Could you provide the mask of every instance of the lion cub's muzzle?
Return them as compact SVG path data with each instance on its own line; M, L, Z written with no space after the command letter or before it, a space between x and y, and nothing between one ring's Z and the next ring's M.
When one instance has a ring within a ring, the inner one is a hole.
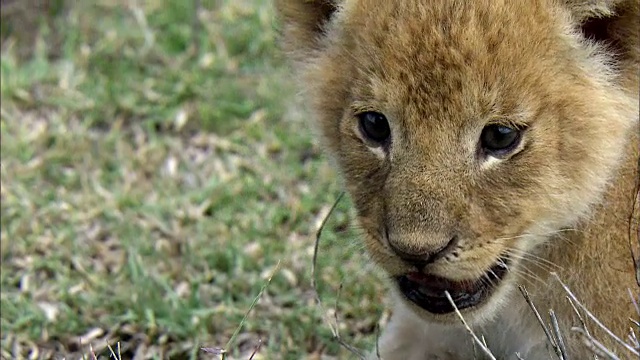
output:
M421 272L410 272L395 278L398 288L405 298L428 312L435 314L447 314L455 310L451 302L446 296L445 292L449 293L455 305L459 310L476 306L482 303L489 298L493 291L497 287L508 271L508 258L502 258L480 278L460 281L456 281L435 275L425 274Z
M441 259L455 254L459 242L457 235L446 241L435 241L411 242L422 246L406 246L397 239L404 239L408 237L389 237L389 232L385 234L388 246L402 261L412 266L416 270L394 277L400 291L408 301L412 302L421 308L433 314L445 314L453 312L455 309L445 292L449 293L455 305L459 310L477 306L487 300L503 279L508 271L509 258L505 257L500 258L480 277L462 280L452 280L443 275L429 274L429 265Z

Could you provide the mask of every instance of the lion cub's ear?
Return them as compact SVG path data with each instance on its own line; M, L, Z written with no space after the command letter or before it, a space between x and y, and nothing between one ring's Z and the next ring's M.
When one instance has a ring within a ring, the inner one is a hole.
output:
M319 46L327 24L337 9L336 0L275 0L275 7L281 24L283 45L285 51L286 51L296 58L303 58L311 51L316 50Z
M627 84L637 92L637 67L640 60L639 41L639 29L638 18L640 10L640 2L636 0L562 0L578 23L585 37L605 45L605 49L613 54L618 63L618 68L626 74Z
M625 2L622 0L563 0L563 1L572 13L576 20L581 23L594 18L599 18L612 16L615 11L615 7L620 3Z

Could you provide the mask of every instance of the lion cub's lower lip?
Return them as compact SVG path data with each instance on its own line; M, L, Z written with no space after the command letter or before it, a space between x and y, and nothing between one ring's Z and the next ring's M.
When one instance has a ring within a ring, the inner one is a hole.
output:
M484 279L469 280L463 281L455 281L432 275L428 275L420 273L410 273L396 277L397 283L400 290L406 298L428 312L436 314L445 314L453 312L455 310L445 295L445 291L449 292L456 306L459 310L476 306L486 300L498 284L507 273L507 259L501 259L498 263L491 268L485 275Z

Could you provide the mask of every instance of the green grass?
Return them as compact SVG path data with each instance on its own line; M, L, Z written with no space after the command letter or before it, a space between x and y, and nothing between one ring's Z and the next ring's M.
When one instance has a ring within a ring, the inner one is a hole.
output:
M3 12L1 78L1 306L2 358L18 358L32 356L77 358L89 352L89 342L99 357L108 358L107 344L120 343L123 360L139 352L153 358L213 358L199 349L226 345L278 262L281 266L247 318L230 351L234 358L247 359L262 339L257 357L295 359L313 355L348 356L334 341L321 309L315 305L309 280L316 223L340 192L339 179L321 154L295 101L288 69L277 49L277 28L269 0L202 1L198 22L194 20L194 1L154 0L133 2L70 2L40 11ZM333 311L336 293L343 283L338 304L340 330L344 340L360 348L371 348L382 307L383 286L364 256L348 201L342 203L326 227L319 257L321 293L327 311Z

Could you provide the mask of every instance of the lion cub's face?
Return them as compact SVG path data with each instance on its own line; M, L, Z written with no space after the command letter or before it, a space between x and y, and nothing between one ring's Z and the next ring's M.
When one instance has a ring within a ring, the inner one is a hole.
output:
M604 62L573 30L566 12L552 2L470 1L403 1L349 0L333 8L326 2L278 2L291 52L300 60L307 95L327 150L337 162L355 206L371 257L389 273L401 298L422 315L444 321L451 320L453 308L445 294L446 290L458 308L472 315L495 307L513 280L526 273L533 262L526 259L549 235L574 224L600 196L623 145L619 140L631 124L627 119L630 108L624 94L614 88L604 71Z

